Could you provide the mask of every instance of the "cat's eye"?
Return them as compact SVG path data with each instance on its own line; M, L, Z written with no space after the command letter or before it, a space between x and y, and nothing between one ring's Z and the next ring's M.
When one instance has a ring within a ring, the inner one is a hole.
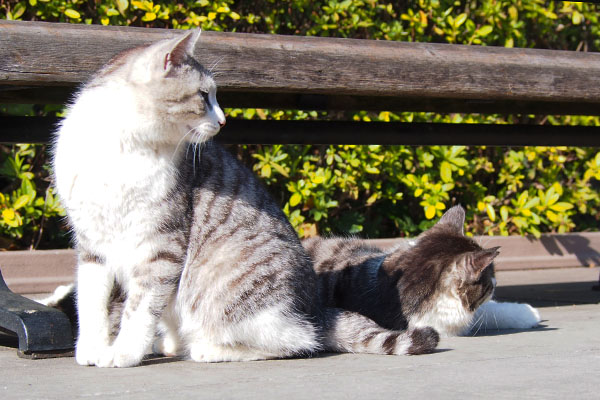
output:
M210 104L209 97L209 93L201 90L199 93L203 98L206 103L206 104Z

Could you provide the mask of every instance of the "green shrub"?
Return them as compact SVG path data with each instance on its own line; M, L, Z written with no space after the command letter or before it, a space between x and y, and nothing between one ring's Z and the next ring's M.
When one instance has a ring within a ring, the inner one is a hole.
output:
M451 146L412 147L404 146L280 146L240 146L237 153L264 181L282 206L300 235L351 233L372 237L413 235L428 227L450 205L460 203L466 206L470 232L478 234L518 234L596 230L600 217L600 200L597 189L600 178L600 153L595 149L534 147L502 148ZM198 26L207 30L328 36L373 39L559 49L577 51L598 51L600 47L600 28L597 4L535 0L474 0L470 1L416 0L389 2L374 0L285 1L261 0L250 2L228 0L138 1L116 0L30 0L26 1L0 0L0 18L186 29ZM62 214L48 185L47 165L40 164L44 148L29 146L4 147L0 150L4 183L1 196L2 235L11 246L29 247L39 242L44 223L58 224L56 217ZM359 121L443 122L464 123L524 123L599 126L598 117L517 116L379 112L335 113L249 109L227 109L228 118L295 119L353 119ZM31 108L6 107L0 112L12 114L29 113ZM59 243L64 238L47 227L49 242Z

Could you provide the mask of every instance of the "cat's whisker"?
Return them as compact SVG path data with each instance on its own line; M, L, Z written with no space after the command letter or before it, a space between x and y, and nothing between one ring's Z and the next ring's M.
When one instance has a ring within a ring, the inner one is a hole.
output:
M195 128L190 128L186 133L179 141L174 151L171 159L173 160L178 153L179 148L181 145L185 140L187 136L195 130ZM186 158L187 156L187 150L186 152Z
M497 319L495 311L492 315L494 319L497 331L498 330L500 329L500 326Z
M472 336L476 336L480 330L483 325L484 321L484 316L482 313L479 318L478 318L476 322L477 326L477 328L475 332L474 332Z
M223 56L213 63L213 65L209 68L209 72L215 76L217 76L213 74L213 70L218 66L225 57L226 56Z

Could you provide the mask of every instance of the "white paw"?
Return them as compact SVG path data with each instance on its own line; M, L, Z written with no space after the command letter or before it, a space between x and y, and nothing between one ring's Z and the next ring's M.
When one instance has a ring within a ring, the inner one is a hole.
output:
M119 368L123 368L132 367L138 365L141 361L144 355L135 354L129 351L120 351L113 346L110 346L100 357L96 365L97 366L103 368L110 368L114 367Z
M88 366L91 365L97 365L97 364L102 356L102 354L106 353L110 347L109 345L96 341L97 342L92 341L84 340L79 339L76 345L75 357L76 361L80 365Z
M176 338L172 337L168 335L161 337L157 338L153 344L152 349L153 353L163 355L169 357L174 357L178 355L179 343Z
M219 346L215 346L205 343L194 343L190 348L190 355L191 360L198 362L207 362L205 363L217 362L230 361Z
M516 328L524 329L528 329L533 328L538 326L541 321L540 315L538 310L528 304L520 304L521 308L520 317L519 321L520 325Z

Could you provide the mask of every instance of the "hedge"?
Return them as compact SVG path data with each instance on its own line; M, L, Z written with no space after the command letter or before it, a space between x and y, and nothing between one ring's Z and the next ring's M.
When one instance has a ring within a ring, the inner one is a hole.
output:
M451 205L461 203L467 210L467 231L471 234L509 235L596 230L600 216L600 197L597 190L600 179L600 154L597 149L536 147L502 148L451 146L410 147L406 146L238 146L234 151L260 176L281 205L301 236L320 234L353 234L366 237L412 236L425 229ZM476 1L414 0L398 2L372 0L356 1L280 1L186 0L177 2L110 0L83 1L49 0L10 1L0 0L0 18L60 22L187 29L197 27L207 30L347 37L373 39L559 49L577 51L597 51L600 47L600 28L597 4L533 0L490 0ZM2 248L62 247L68 245L68 234L61 221L64 214L50 185L46 146L0 146L0 197ZM228 118L293 119L349 119L367 121L443 122L466 123L516 123L599 126L600 118L581 116L480 115L391 112L329 113L293 110L227 109ZM2 105L0 113L15 115L44 115L62 113L62 108L43 105Z

